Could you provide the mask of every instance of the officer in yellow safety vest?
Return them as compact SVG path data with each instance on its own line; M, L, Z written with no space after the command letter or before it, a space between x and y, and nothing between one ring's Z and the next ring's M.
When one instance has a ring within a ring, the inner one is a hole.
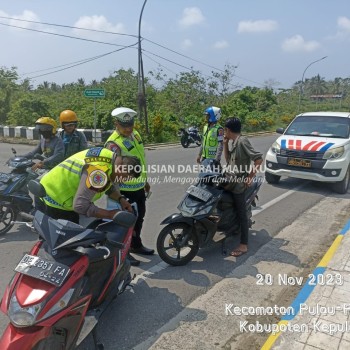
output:
M96 206L94 202L106 194L111 198L119 202L122 209L132 212L132 208L130 204L120 192L118 186L118 182L131 177L137 178L140 174L141 165L136 157L129 156L119 157L113 152L102 147L95 147L80 152L73 155L62 162L41 178L40 182L46 190L46 195L43 199L45 203L35 197L36 208L44 212L51 217L55 219L63 219L79 223L79 214L85 215L89 217L112 219L119 210L107 210Z
M224 130L217 122L221 117L221 109L215 106L211 106L206 109L204 113L207 119L207 125L204 126L202 139L202 143L197 159L197 163L199 163L205 159L214 159L220 163L223 150L223 146Z
M133 179L120 184L120 188L121 194L127 197L132 202L137 204L138 210L138 218L134 227L134 234L132 240L130 252L145 255L150 255L154 254L154 250L146 247L142 244L141 236L141 232L145 214L146 212L146 196L149 196L150 192L150 186L147 180L146 162L143 142L141 136L134 128L134 120L137 113L133 109L122 107L120 107L113 110L111 114L115 119L116 129L107 140L105 146L108 149L113 151L119 156L125 154L130 154L138 158L140 161L142 168L141 176L137 179ZM129 257L133 265L138 265L139 261L132 257Z

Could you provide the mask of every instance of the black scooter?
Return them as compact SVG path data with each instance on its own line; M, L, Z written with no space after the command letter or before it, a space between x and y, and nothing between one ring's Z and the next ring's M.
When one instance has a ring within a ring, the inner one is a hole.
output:
M208 171L200 173L196 184L192 185L188 188L184 197L178 207L180 213L176 213L169 216L161 222L161 225L166 225L159 234L157 240L157 251L162 260L171 265L176 266L184 265L191 261L197 254L199 249L206 246L211 241L222 241L222 253L226 255L225 241L227 237L231 236L240 232L240 227L238 218L234 208L233 195L229 192L225 191L221 186L226 183L226 177L219 171L212 171L215 160L205 160L202 166ZM259 178L255 178L253 183L246 191L246 206L249 222L249 228L253 225L251 208L256 205L257 194L262 183Z
M39 171L34 172L30 169L34 163L33 160L21 156L17 156L16 150L12 148L13 157L9 159L6 163L12 171L9 173L0 173L0 235L3 235L11 229L18 216L21 216L22 219L31 219L26 215L32 210L32 199L29 194L27 186L30 180L38 178L41 174ZM46 159L42 156L38 154L33 158L41 160Z
M188 148L191 143L195 144L198 146L202 145L201 144L201 136L198 130L198 128L194 127L190 127L186 129L184 128L180 128L179 132L179 136L181 137L180 141L182 146L185 148Z

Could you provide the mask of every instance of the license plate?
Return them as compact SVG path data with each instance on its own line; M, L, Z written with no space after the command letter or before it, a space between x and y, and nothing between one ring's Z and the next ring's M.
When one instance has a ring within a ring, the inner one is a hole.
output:
M299 158L288 158L287 160L287 164L293 166L303 167L307 168L311 168L311 162L312 161Z
M26 254L21 260L17 266L16 265L15 271L30 276L34 278L40 279L56 286L61 286L70 271L69 267L63 264L52 261L47 260L37 256Z
M207 201L211 198L212 194L211 193L207 191L202 189L195 186L190 186L187 190L186 192L195 197L201 200L206 202Z

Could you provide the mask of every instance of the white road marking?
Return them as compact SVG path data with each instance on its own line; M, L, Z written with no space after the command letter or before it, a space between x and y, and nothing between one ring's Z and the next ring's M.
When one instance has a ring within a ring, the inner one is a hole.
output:
M252 210L252 216L254 216L258 214L275 204L279 202L285 198L298 191L305 186L306 186L307 183L303 183L292 190L290 190L279 196L275 198L274 199L258 208Z

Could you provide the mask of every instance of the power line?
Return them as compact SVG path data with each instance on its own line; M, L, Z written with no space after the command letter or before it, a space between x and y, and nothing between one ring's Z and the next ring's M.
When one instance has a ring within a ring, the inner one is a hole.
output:
M49 71L54 69L73 65L77 63L87 63L93 60L101 58L108 55L122 50L128 48L132 48L138 44L136 43L133 44L120 49L114 50L110 52L96 56L95 56L72 62L56 66L43 69L30 72L21 74L20 77L46 71Z
M61 34L35 29L22 27L3 23L0 22L0 25L36 32L58 36L73 39L90 42L98 43L108 45L116 46L126 48L131 47L136 45L134 44L128 46L115 44L96 40L81 38L73 36ZM135 35L99 30L85 28L44 22L28 20L14 18L2 16L0 18L25 22L68 28L89 31L117 35L124 35L132 37L138 37ZM171 49L164 46L146 38L142 38L142 39L169 51L179 55L185 58L219 71L224 72L224 70L212 66ZM178 66L188 70L193 70L193 68L190 68L158 55L144 49L142 49L143 52L147 52L157 57L167 61ZM262 86L266 86L263 84L234 74L234 76L241 80L253 83ZM89 62L98 58L92 58L94 59L89 59L85 62L74 64L68 68L72 68L78 65ZM120 50L114 51L110 53L112 53Z
M4 19L13 20L31 23L41 24L51 26L61 27L65 28L76 29L80 30L96 32L101 33L111 34L124 36L128 36L136 38L138 38L137 35L128 34L124 33L113 32L109 31L98 30L92 29L66 25L50 23L37 21L21 19L8 17L2 16L0 16L0 18Z
M169 51L176 54L193 61L201 64L208 67L219 71L224 72L224 70L218 68L207 64L203 62L196 59L194 59L188 56L171 49L164 46L148 39L147 38L143 38L144 40L149 42L160 47Z
M149 56L145 54L143 55L158 65L162 67L170 72L175 75L176 75L178 74L167 67L163 65L157 61L153 59Z
M93 61L111 54L131 47L137 45L137 43L130 45L113 51L97 56L93 57L89 59L84 60L79 63L74 64L68 67L56 70L55 71L39 75L29 78L30 80L33 79L48 75L52 74L69 69L86 63Z
M79 27L73 26L64 25L38 21L28 20L14 18L2 16L0 16L0 18L5 19L25 22L32 23L41 24L51 26L75 29L94 32L108 34L129 36L137 38L139 37L136 35L127 34L109 31L99 30ZM212 66L206 63L196 59L190 57L181 53L166 47L149 39L142 37L142 39L171 52L188 59L218 71L224 72L222 69ZM29 29L22 27L18 27L24 29ZM50 33L52 32L47 32Z
M90 42L98 43L108 45L121 47L125 47L125 45L122 45L105 42L100 41L96 40L81 38L73 36L55 33L46 31L29 28L22 27L8 24L2 23L0 21L0 25L10 27L12 27L25 30L42 33L62 37L73 39Z

